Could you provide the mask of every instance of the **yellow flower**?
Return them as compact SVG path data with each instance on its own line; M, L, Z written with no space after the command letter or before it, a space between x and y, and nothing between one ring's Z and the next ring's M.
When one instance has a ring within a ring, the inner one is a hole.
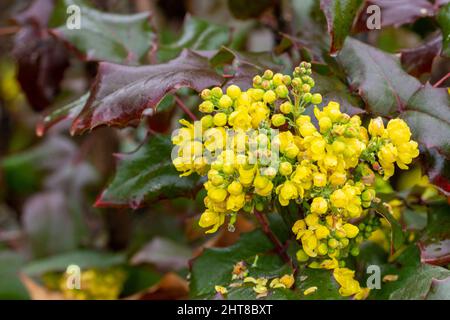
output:
M329 229L325 226L321 225L319 225L315 231L315 236L316 234L317 239L324 239L328 237L330 233Z
M280 278L280 282L285 285L286 288L291 288L293 285L295 281L293 275L286 275L288 274L284 275Z
M306 224L310 227L312 227L316 226L319 222L319 218L317 214L312 213L308 215L307 215L305 219Z
M286 206L288 205L290 200L297 199L299 195L298 196L298 191L295 185L290 181L287 181L277 187L276 192L279 196L279 201L282 206Z
M205 228L212 227L211 229L206 231L205 233L212 233L216 232L219 227L223 224L225 219L225 215L207 209L201 216L199 223L200 227Z
M316 237L313 231L307 229L301 239L302 245L302 247L306 254L311 257L315 257L317 256L317 252L316 251L318 242Z
M323 214L327 212L328 206L326 199L325 199L322 197L317 197L313 199L311 206L311 211L312 213Z
M359 231L358 227L352 224L348 223L347 223L342 226L343 230L344 229L347 238L353 238L357 236L359 232Z
M378 117L374 119L371 119L368 128L368 130L371 136L378 136L380 137L385 136L386 132L385 128L384 127L383 121L381 117Z
M208 197L212 200L216 202L220 202L224 201L228 194L226 190L225 189L217 188L210 188L208 191Z
M230 194L235 196L240 195L243 191L243 186L237 181L233 181L228 185L227 190Z
M319 187L323 187L325 186L327 182L327 178L326 174L320 173L315 173L313 176L314 186Z
M411 136L411 133L409 128L405 121L401 120L403 119L393 119L388 122L387 129L388 135L391 141L396 145L401 145L401 144L409 141Z
M240 210L240 209L244 207L245 203L245 194L241 193L240 195L231 195L228 197L226 206L227 210L230 210L235 212Z

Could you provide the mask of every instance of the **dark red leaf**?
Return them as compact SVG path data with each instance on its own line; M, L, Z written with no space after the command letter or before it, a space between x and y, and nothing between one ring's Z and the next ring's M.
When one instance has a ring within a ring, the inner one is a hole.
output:
M414 76L420 76L421 74L431 72L433 61L435 57L439 54L442 48L442 35L438 34L422 45L415 48L402 50L400 54L401 56L401 62L406 71L410 74Z
M211 86L221 85L223 78L210 67L206 58L186 49L179 57L163 64L136 67L104 62L100 63L97 77L88 100L82 111L72 124L71 134L81 133L101 125L111 125L121 127L132 125L139 121L144 110L148 108L155 108L162 98L168 93L183 87L188 87L198 91Z

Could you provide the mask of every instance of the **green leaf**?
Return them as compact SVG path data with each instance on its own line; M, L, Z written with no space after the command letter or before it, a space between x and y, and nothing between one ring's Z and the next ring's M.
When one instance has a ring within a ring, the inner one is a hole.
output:
M50 21L51 31L55 36L61 39L77 50L81 54L84 59L97 61L104 60L120 63L126 62L131 63L135 63L141 60L148 51L155 39L155 35L150 24L150 13L142 13L130 15L123 15L107 13L96 10L89 6L88 2L81 0L58 0ZM79 29L69 29L67 26L67 8L71 5L76 5L80 7L81 25Z
M405 235L400 224L394 217L388 209L383 203L379 203L374 209L378 213L384 217L388 222L390 226L391 230L390 242L391 244L391 254L393 254L395 250L399 249L403 244L405 239Z
M208 87L220 85L224 79L210 67L207 58L186 49L175 59L162 64L137 67L101 62L96 80L91 89L89 98L82 111L74 121L71 128L72 133L81 133L87 130L92 129L100 125L111 125L121 127L136 125L141 118L144 110L150 108L155 108L165 95L182 87L188 87L198 91Z
M192 262L190 289L190 293L192 297L211 296L215 296L215 285L228 285L231 281L232 271L235 264L240 261L248 261L252 264L256 255L263 254L272 249L273 245L261 231L259 230L241 235L240 240L232 246L224 248L211 248L205 249L203 253ZM273 263L269 266L269 270L276 267ZM278 260L278 267L283 265L281 260Z
M73 264L78 266L82 269L87 268L107 268L120 265L126 262L125 256L121 254L116 254L104 252L84 250L80 250L54 256L44 259L34 261L26 265L21 271L31 276L41 275L47 272L52 272L65 271L69 265Z
M442 30L443 35L443 39L442 54L447 57L450 57L450 3L447 3L447 4L440 8L440 9L437 15L437 20Z
M130 154L118 155L120 162L115 176L113 180L95 203L96 207L110 207L108 206L120 207L129 206L133 208L137 208L145 202L149 202L161 198L173 198L191 194L194 190L198 183L198 178L193 175L183 178L180 177L171 160L171 153L173 146L169 137L160 135L154 135L137 152Z
M392 282L382 283L382 287L381 290L373 290L373 298L380 299L407 300L412 300L425 299L429 293L434 279L439 280L448 279L450 276L450 271L441 267L432 266L425 264L418 264L420 265L409 267L410 266L405 266L396 272L390 272L390 274L398 274L398 280Z
M348 38L344 46L337 59L347 75L351 88L357 91L366 103L368 111L374 114L389 117L399 113L404 110L410 98L421 88L421 84L416 78L412 77L402 70L398 57L388 54L352 38Z
M320 0L321 8L324 12L327 21L328 31L332 38L331 44L330 53L335 54L342 48L345 40L351 30L355 18L364 0Z
M218 49L223 45L225 45L230 42L230 31L228 27L216 24L187 15L184 22L182 33L178 40L167 44L161 44L158 53L159 61L166 61L175 58L185 47L193 50L211 50Z
M20 280L18 276L18 271L24 262L24 258L18 254L14 252L10 251L0 251L0 299L5 300L24 300L30 298L28 293L26 289Z
M331 299L335 300L344 299L339 293L339 284L335 280L330 270L306 268L302 270L299 270L296 283L299 294L303 299L312 300L318 300L316 299L325 300ZM310 287L317 287L317 289L314 293L304 296L303 292Z

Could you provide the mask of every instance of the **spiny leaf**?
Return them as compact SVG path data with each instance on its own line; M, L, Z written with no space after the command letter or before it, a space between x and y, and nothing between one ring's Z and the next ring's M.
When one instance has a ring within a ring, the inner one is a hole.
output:
M364 0L322 0L319 2L327 20L328 31L331 36L332 41L331 44L330 53L334 54L341 49L347 36L348 36L351 30L355 17L359 10Z
M155 35L149 21L150 17L150 13L142 13L130 15L123 15L106 13L96 10L89 6L87 2L83 0L57 0L56 5L50 23L52 34L61 39L77 50L84 59L97 61L102 60L106 60L119 63L124 62L135 63L141 60L148 51L155 39ZM71 5L76 5L81 8L80 17L81 24L79 29L69 29L67 26L67 8Z
M157 135L150 138L148 142L141 147L137 152L126 155L119 155L120 162L115 176L113 180L96 202L95 206L100 207L124 207L129 206L133 208L138 208L144 201L147 202L160 198L173 198L190 194L194 191L199 179L193 176L181 179L178 173L174 167L171 160L171 153L173 146L168 136Z
M100 63L97 78L93 86L88 100L83 109L74 122L71 129L72 133L81 133L87 130L92 129L100 125L110 125L123 127L135 124L140 120L143 111L148 108L155 108L162 98L168 93L182 87L189 87L199 91L210 86L221 85L222 77L209 67L207 58L186 49L179 57L166 63L139 67L127 66L104 62Z
M414 76L419 76L424 73L431 72L433 62L435 57L441 52L442 44L442 35L437 34L422 45L415 48L402 50L400 54L401 56L401 62L406 71L410 74Z
M421 86L420 82L403 71L400 66L399 59L395 57L354 39L348 38L343 48L338 57L338 61L342 66L348 77L351 87L357 91L366 103L369 111L382 116L392 116L404 109L408 101L412 96Z

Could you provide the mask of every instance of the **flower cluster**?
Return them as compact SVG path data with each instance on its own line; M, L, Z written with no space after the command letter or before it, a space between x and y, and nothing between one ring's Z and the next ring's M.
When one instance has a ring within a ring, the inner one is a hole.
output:
M233 224L239 211L263 211L275 205L281 206L298 205L304 216L291 227L302 247L297 253L297 259L312 268L336 269L345 267L344 257L359 254L359 244L371 234L370 228L360 225L364 231L360 236L360 228L351 222L364 220L373 202L378 201L374 187L375 173L383 174L386 180L394 174L394 164L404 170L419 153L417 143L411 140L411 133L407 124L401 119L390 120L385 128L382 118L372 119L366 130L359 115L350 116L340 111L340 105L332 100L321 109L322 95L311 92L315 85L309 63L302 62L290 76L266 70L262 76L254 76L253 87L245 91L234 85L229 86L224 93L221 88L206 89L200 94L203 100L198 109L205 114L196 125L182 119L183 128L173 135L173 142L177 147L173 159L174 166L185 176L195 172L208 178L204 186L207 191L204 201L206 208L199 221L200 227L209 228L208 233L215 232L230 215L229 228ZM346 274L339 277L343 293L352 292L356 295L360 292ZM312 105L314 118L304 112ZM200 137L198 131L204 132Z

